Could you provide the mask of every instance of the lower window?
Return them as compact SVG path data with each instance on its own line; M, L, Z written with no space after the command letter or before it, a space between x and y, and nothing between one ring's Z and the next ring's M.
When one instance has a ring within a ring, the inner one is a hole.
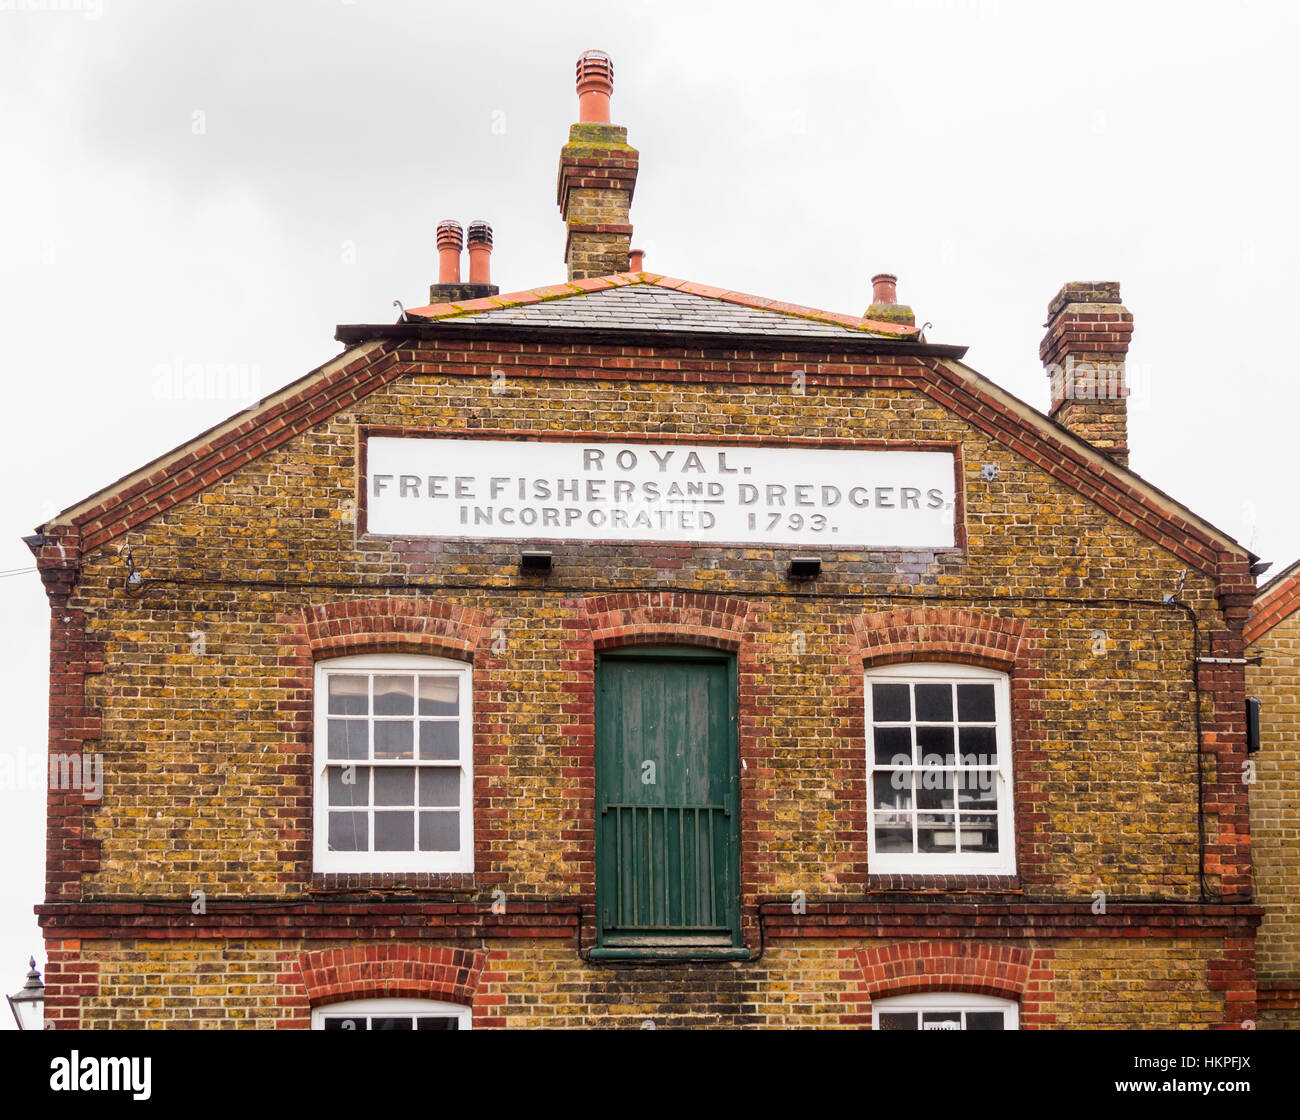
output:
M961 993L926 993L873 1000L873 1029L882 1030L1018 1030L1018 1005L1009 999Z
M372 999L333 1004L313 1009L312 1016L312 1030L471 1030L471 1010L467 1006L430 1000L410 999Z

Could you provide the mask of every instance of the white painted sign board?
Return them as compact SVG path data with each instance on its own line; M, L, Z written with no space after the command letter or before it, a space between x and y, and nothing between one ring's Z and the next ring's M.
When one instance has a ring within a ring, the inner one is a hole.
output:
M365 491L368 533L391 536L475 539L672 542L869 549L926 549L954 547L955 467L952 451L881 450L553 440L547 441L371 436L367 440Z

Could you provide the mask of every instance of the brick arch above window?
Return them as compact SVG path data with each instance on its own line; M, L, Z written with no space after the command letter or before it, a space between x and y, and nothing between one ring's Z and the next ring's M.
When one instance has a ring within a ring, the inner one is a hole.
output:
M447 656L472 661L488 629L488 618L482 610L423 598L385 598L337 601L305 607L302 611L302 634L314 660L357 654L390 652Z
M934 991L955 991L1019 999L1025 994L1034 957L1032 949L1010 946L997 946L975 943L949 943L933 941L916 941L856 951L867 992L874 998Z
M690 644L732 651L739 649L759 607L747 601L726 596L701 593L649 592L587 597L576 602L591 633L594 649L601 650L632 644L663 643Z
M301 953L299 963L309 1002L316 1006L356 999L405 997L434 999L471 1006L478 985L485 958L483 950L456 949L397 944L363 945Z
M861 653L862 663L868 667L911 661L932 661L953 662L1006 670L1013 668L1022 655L1021 644L1025 636L1023 620L996 616L961 608L906 608L863 615L852 619L851 629Z

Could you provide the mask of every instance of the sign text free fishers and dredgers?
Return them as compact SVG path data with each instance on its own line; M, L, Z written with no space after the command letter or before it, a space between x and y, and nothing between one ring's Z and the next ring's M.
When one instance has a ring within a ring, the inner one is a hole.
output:
M954 455L949 451L710 446L693 444L539 441L371 436L367 442L367 531L376 534L409 537L601 541L613 540L868 548L941 548L954 546Z

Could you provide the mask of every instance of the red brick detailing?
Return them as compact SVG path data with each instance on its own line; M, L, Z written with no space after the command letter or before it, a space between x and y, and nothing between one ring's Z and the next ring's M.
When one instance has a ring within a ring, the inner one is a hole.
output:
M85 611L65 606L66 598L52 598L50 628L50 686L46 795L47 803L46 900L79 899L82 895L82 876L99 870L101 842L88 836L88 818L98 803L88 799L79 779L87 773L82 760L93 753L101 732L101 716L86 700L87 677L104 672L104 652L102 643L87 638Z
M1021 1029L1035 1029L1050 1025L1054 1018L1050 1013L1053 950L1048 949L986 944L966 941L912 941L876 948L853 950L862 972L864 989L871 999L931 991L958 992L989 995L1018 1001ZM870 1025L870 1002L858 1009Z
M1248 646L1257 641L1276 625L1300 609L1300 561L1286 569L1260 588L1245 626L1243 636L1244 643Z
M1033 950L1007 945L993 946L975 942L914 941L856 951L868 992L874 997L901 995L927 991L960 991L1018 999L1024 992L1033 959Z
M299 978L311 1006L368 998L427 998L472 1006L485 958L483 950L446 948L404 944L364 944L340 948L301 953L298 958Z
M441 942L456 940L477 942L489 937L575 941L579 906L570 903L511 901L505 914L493 914L490 899L453 901L399 895L395 889L384 901L374 901L375 890L367 901L341 899L323 891L306 901L288 900L274 904L209 901L205 915L193 915L190 902L46 903L35 908L46 937L76 937L86 942L109 941L126 936L143 941L203 938L207 939L307 941L344 936L349 940L398 939Z
M757 828L771 810L763 808L753 774L762 751L758 729L771 702L760 697L762 677L769 669L760 663L753 635L766 629L762 621L766 605L719 595L697 593L643 592L566 599L562 605L575 613L564 624L566 635L561 645L568 653L561 689L568 699L563 709L574 721L559 728L568 762L565 772L573 778L572 808L565 810L570 848L563 855L581 868L575 877L578 896L595 908L595 652L632 644L680 644L734 651L737 656L740 756L750 761L750 771L740 774L741 842L740 865L742 925L746 939L757 943ZM583 925L583 942L595 940L594 918Z
M853 619L850 626L861 647L862 663L867 667L918 660L958 662L1008 671L1016 663L1025 625L1018 619L1004 619L969 610L944 608L915 608L876 612Z
M45 986L44 1019L55 1029L78 1029L81 1025L81 1000L85 997L96 997L99 993L99 963L82 959L82 942L78 940L47 940L45 944L47 961L43 977Z
M410 599L378 598L332 602L304 609L306 637L314 660L364 653L399 652L452 657L472 662L482 640L486 617L483 612L472 608L449 605L425 598Z
M1263 981L1258 984L1258 1009L1261 1015L1267 1012L1288 1012L1292 1018L1300 1017L1300 981Z
M1207 894L1225 900L1246 901L1254 897L1250 842L1249 786L1241 779L1247 755L1244 717L1246 697L1244 666L1237 664L1199 664L1196 672L1202 707L1202 800L1206 832L1204 866ZM1209 649L1219 656L1240 656L1242 648L1232 632L1211 632Z
M1243 1024L1255 1024L1258 1018L1254 943L1252 938L1226 938L1224 942L1225 956L1209 963L1208 988L1225 993L1224 1020L1219 1029L1243 1029Z
M312 876L313 736L314 667L317 660L360 654L387 652L441 656L473 663L475 805L485 796L479 767L484 757L485 725L495 661L490 657L491 615L486 612L421 596L352 599L321 603L281 617L279 669L279 730L287 736L283 745L285 794L276 807L285 881L337 888L408 887L464 889L477 879L468 874L357 874ZM494 827L476 818L475 835L476 867L483 847L494 842Z

